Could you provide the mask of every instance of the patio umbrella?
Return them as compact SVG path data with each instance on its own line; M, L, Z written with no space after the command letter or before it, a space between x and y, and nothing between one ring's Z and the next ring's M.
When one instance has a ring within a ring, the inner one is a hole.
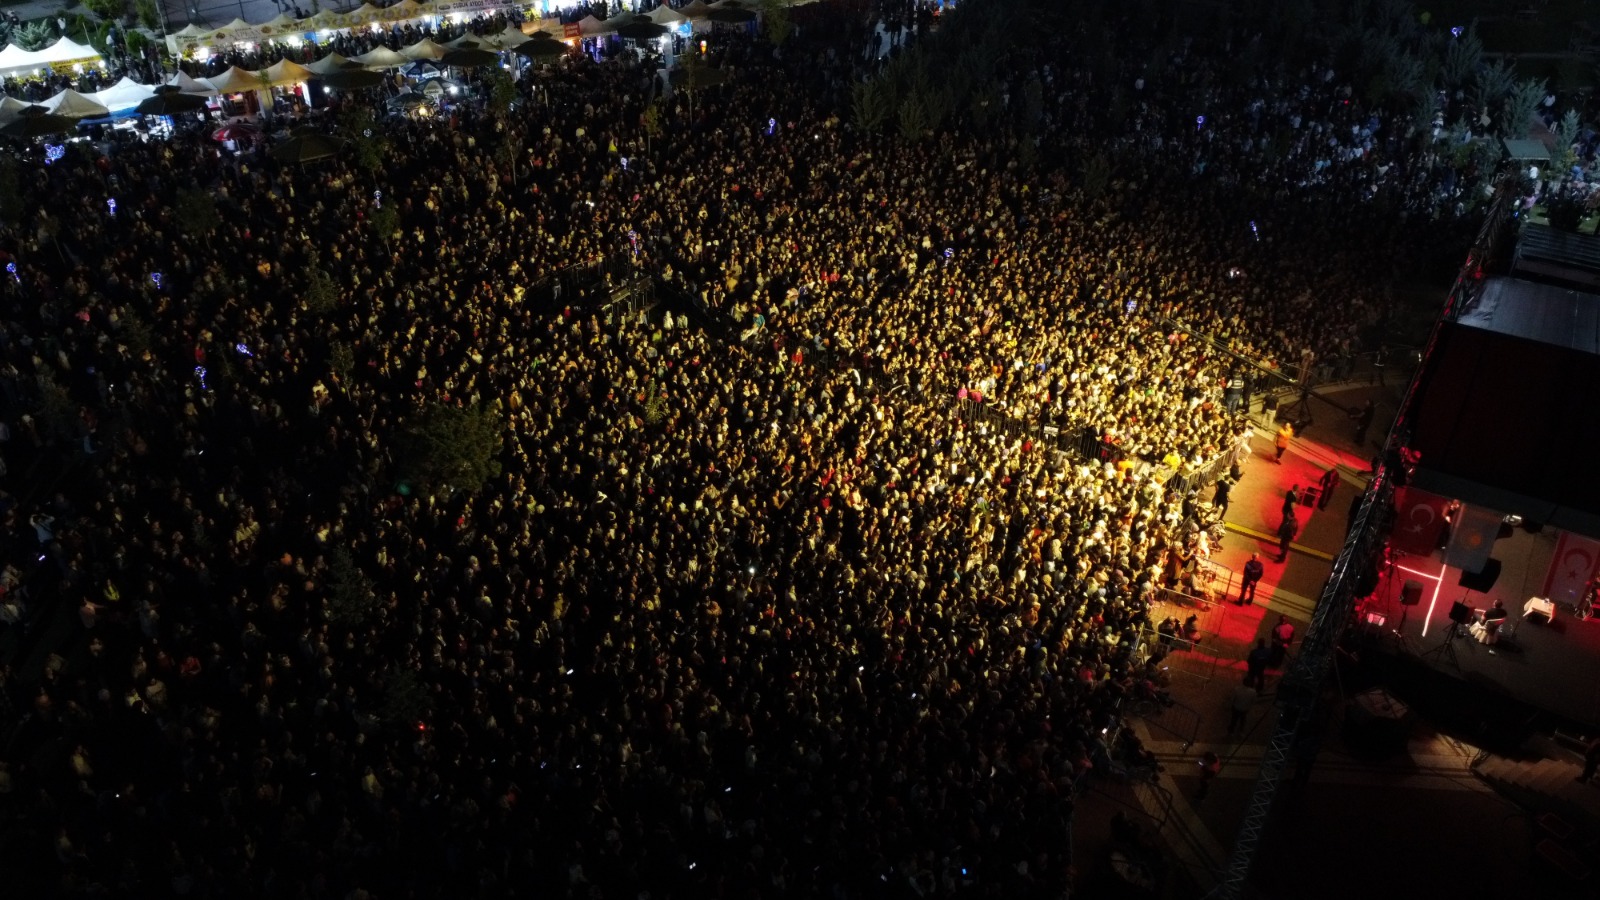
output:
M668 29L645 19L640 19L622 26L616 32L620 37L641 41L646 41L658 38L668 33Z
M336 156L342 148L342 142L334 136L318 133L305 133L296 135L271 149L271 153L277 160L288 163L303 163Z
M480 49L456 49L448 52L440 61L443 65L460 68L470 68L494 64L498 58L495 53Z
M204 109L207 105L206 98L199 95L181 93L175 90L160 92L140 102L135 108L136 112L143 115L167 116Z
M412 110L426 103L428 98L423 94L416 92L406 92L386 101L390 107L405 110Z
M15 119L0 128L0 134L10 137L29 138L68 132L76 126L76 120L63 116L47 112L43 106L33 105L19 111Z
M438 78L425 81L420 89L426 97L435 98L448 94L459 94L462 88L461 84L444 78Z
M513 49L513 52L529 59L554 59L565 55L569 48L559 40L543 38L535 38Z
M416 78L424 77L428 75L436 74L440 71L438 66L430 61L422 60L405 67L401 70L403 74L409 77Z
M379 73L363 69L351 69L332 72L322 77L325 86L337 90L355 90L373 88L383 84L384 77Z

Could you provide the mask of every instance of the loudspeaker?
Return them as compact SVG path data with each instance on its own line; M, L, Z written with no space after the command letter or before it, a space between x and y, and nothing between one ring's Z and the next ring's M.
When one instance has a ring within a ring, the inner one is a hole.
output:
M1480 593L1486 593L1492 590L1501 572L1502 565L1500 560L1492 558L1485 563L1484 569L1477 573L1462 572L1458 584L1465 589Z
M1423 589L1423 585L1419 581L1413 580L1406 580L1402 586L1401 599L1402 605L1409 606L1415 606L1420 604Z
M1470 624L1474 619L1474 612L1473 608L1462 602L1457 601L1453 604L1448 616L1452 622L1463 625Z

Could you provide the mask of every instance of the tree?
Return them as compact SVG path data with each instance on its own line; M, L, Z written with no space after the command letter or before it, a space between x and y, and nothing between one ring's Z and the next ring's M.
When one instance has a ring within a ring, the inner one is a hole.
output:
M48 371L41 371L37 377L39 404L36 414L42 431L49 443L69 442L77 439L80 422L78 415L79 407L65 387Z
M391 725L409 725L422 719L432 708L432 698L425 685L410 668L397 668L384 681L383 698L377 713L377 719Z
M1479 69L1474 83L1473 102L1479 113L1494 110L1498 107L1502 99L1509 94L1515 83L1515 71L1502 59Z
M134 0L133 5L136 16L140 26L158 34L162 32L160 11L157 0ZM134 33L130 32L130 38Z
M762 19L762 31L767 40L775 46L782 46L794 32L794 26L788 0L762 0L759 11Z
M1552 154L1552 176L1568 173L1577 161L1577 155L1574 149L1581 131L1581 121L1576 109L1568 109L1563 115L1555 130L1555 141L1556 145Z
M37 20L23 24L15 33L14 42L23 49L31 52L42 50L54 43L57 38L50 25L41 20Z
M1470 27L1462 35L1451 40L1445 51L1440 71L1440 77L1445 87L1453 91L1464 87L1471 79L1482 59L1483 50L1481 41L1476 34L1475 27Z
M365 620L377 606L378 599L372 582L360 568L346 549L338 548L333 551L330 557L326 591L328 619L334 623L341 625L356 625Z
M488 84L488 110L502 120L508 115L517 96L515 84L507 71L496 67L485 77Z
M368 219L375 235L387 245L399 229L399 216L393 205L376 207L370 212Z
M931 117L922 94L913 92L906 95L899 105L897 120L901 136L908 141L914 141L922 139L930 127Z
M430 402L415 415L401 436L399 447L399 468L401 477L432 490L442 489L472 492L500 473L501 468L497 458L501 446L503 426L499 412L483 406L466 407Z
M1112 168L1110 160L1104 153L1099 153L1087 160L1084 166L1083 177L1083 187L1085 195L1092 201L1102 196L1110 185L1112 173Z
M647 151L652 151L654 140L660 137L663 131L663 119L660 101L650 102L641 116L641 127L646 137L647 143Z
M179 188L174 208L178 226L190 237L207 236L221 224L221 218L216 209L215 201L211 194L205 190L189 188Z
M338 283L320 266L314 256L308 271L307 285L302 296L302 303L307 311L319 316L325 315L333 311L337 306L340 294Z
M82 0L82 5L103 20L113 20L120 19L127 11L127 0Z
M354 369L354 357L352 349L348 343L341 341L332 341L329 346L329 364L330 372L335 382L342 385L348 383Z
M871 133L879 130L887 124L892 108L886 101L887 95L884 84L879 80L856 83L852 89L852 104L853 116L856 126L864 132Z
M350 143L357 164L371 174L383 168L387 139L378 124L372 110L364 105L349 104L339 118L339 133Z
M1516 83L1504 102L1504 116L1501 123L1502 136L1517 139L1526 138L1531 130L1531 122L1546 92L1546 81L1529 78Z

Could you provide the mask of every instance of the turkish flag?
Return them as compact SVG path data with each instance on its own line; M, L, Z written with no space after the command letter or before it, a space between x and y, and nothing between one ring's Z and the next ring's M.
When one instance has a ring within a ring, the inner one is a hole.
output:
M1431 555L1437 548L1440 533L1445 524L1445 511L1451 501L1447 498L1408 486L1400 489L1396 495L1396 519L1390 538L1391 548L1402 553L1421 556Z
M1588 581L1600 568L1600 541L1568 532L1562 532L1545 579L1542 595L1556 603L1577 604Z

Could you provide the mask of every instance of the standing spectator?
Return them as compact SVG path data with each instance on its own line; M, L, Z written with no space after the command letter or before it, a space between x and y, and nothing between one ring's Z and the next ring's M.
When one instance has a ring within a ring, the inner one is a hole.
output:
M1354 441L1358 448L1365 444L1367 434L1375 416L1375 400L1369 399L1360 409L1352 413L1351 418L1355 421Z
M1276 451L1275 462L1281 465L1283 456L1289 447L1292 439L1295 435L1294 427L1292 423L1286 421L1281 424L1276 434L1275 441L1275 447Z
M1586 746L1584 758L1584 767L1581 774L1576 780L1586 784L1595 774L1600 767L1600 737L1594 737Z
M1231 700L1230 717L1226 733L1230 736L1242 730L1247 715L1254 706L1259 696L1258 691L1252 685L1252 678L1248 673L1243 683L1235 687Z
M1212 504L1217 511L1219 516L1225 516L1229 506L1231 495L1231 491L1234 481L1230 474L1224 474L1216 483Z
M1327 509L1333 494L1339 482L1339 475L1337 465L1325 471L1319 482L1319 491L1317 499L1317 507L1319 511Z
M1285 516L1278 530L1279 544L1279 555L1276 561L1280 564L1286 563L1291 545L1299 530L1298 521L1292 512Z
M1286 492L1283 503L1282 510L1282 515L1286 517L1294 515L1295 509L1300 499L1299 490L1299 485L1295 484Z
M1267 645L1266 639L1258 638L1255 646L1246 657L1247 669L1245 683L1254 685L1258 691L1265 691L1266 674L1271 658L1271 652Z
M1286 615L1280 615L1277 625L1272 629L1271 658L1268 668L1277 669L1281 668L1294 638L1295 630L1293 625L1288 619Z
M1264 565L1261 561L1258 552L1253 552L1243 568L1241 593L1236 605L1253 605L1258 584L1264 575Z

